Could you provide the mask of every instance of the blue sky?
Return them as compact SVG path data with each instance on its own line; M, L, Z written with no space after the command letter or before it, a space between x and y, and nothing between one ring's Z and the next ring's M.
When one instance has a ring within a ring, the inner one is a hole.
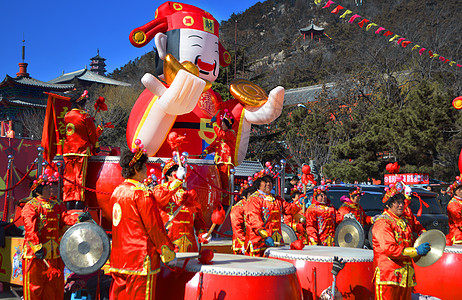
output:
M42 1L30 0L19 1L5 0L0 0L0 26L2 33L0 40L0 82L8 75L14 77L19 70L18 63L22 61L22 41L24 36L26 49L25 56L25 62L29 64L27 70L31 77L44 81L48 81L61 75L63 71L66 73L89 67L91 57L96 56L98 47L100 56L106 59L106 69L110 72L124 65L128 62L152 50L153 42L142 48L135 48L130 43L128 37L131 30L153 20L156 8L166 1L140 0L125 1L115 0L91 0L68 1L46 0ZM218 21L227 20L232 13L240 13L260 1L256 0L239 0L226 2L209 0L199 0L195 1L180 1L184 3L191 4L210 12Z

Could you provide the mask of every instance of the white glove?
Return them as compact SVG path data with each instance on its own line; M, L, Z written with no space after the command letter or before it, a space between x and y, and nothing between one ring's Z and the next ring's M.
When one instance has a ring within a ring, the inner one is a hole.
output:
M179 167L176 174L177 179L181 180L185 180L184 179L186 175L186 169L183 167Z
M355 215L352 213L348 213L344 215L344 219L355 219Z
M199 237L202 242L202 243L206 244L210 242L211 238L211 233L209 236L208 233L203 233L199 235Z
M242 255L243 253L245 256L246 250L244 244L241 248Z

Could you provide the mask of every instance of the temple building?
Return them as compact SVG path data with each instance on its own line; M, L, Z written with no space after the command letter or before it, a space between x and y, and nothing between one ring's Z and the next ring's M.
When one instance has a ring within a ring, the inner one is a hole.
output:
M311 37L311 40L313 40L313 38L318 37L320 42L321 39L324 35L324 28L311 24L310 26L303 28L299 29L300 33L303 34L304 38L305 39L307 35Z
M0 115L1 127L0 136L6 136L27 137L34 138L24 125L24 119L30 119L30 115L37 114L45 115L48 95L43 92L48 92L60 94L72 90L75 86L72 84L64 84L44 82L33 78L27 72L27 63L19 63L19 71L14 78L7 75L4 80L0 83Z
M105 62L103 62L107 59L100 57L99 53L99 49L97 49L97 54L94 58L93 56L90 60L91 60L90 66L91 66L90 72L91 71L99 75L104 76L106 72L105 66L106 66Z

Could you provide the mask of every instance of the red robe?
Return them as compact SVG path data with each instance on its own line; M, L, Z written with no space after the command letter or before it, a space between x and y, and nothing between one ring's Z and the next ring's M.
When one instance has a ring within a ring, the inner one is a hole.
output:
M456 196L454 196L448 204L447 208L447 212L449 220L449 233L446 238L447 240L447 245L462 244L462 199Z
M415 276L412 258L403 254L405 249L409 247L413 247L414 239L411 228L407 221L404 217L398 217L387 210L374 222L372 230L373 234L373 245L375 274L373 279L376 286L376 299L410 299L412 287L416 285Z
M268 247L265 243L266 234L272 237L275 242L280 243L284 243L281 228L281 215L295 215L300 209L297 205L289 203L279 197L275 198L272 194L266 194L259 190L250 196L246 208L246 253L252 256L263 256L264 252Z
M336 211L334 207L329 203L323 205L314 200L312 204L308 208L305 213L306 221L306 231L308 238L308 245L314 245L333 246L334 244L335 231L336 221Z
M113 283L111 287L111 299L154 299L155 284L157 274L160 270L160 261L167 262L175 259L174 248L165 231L153 193L144 184L132 179L127 179L114 190L110 200L112 205L112 248L110 262L110 271L113 277Z
M224 130L214 122L213 126L216 136L215 140L204 150L210 153L215 152L214 160L218 170L220 176L221 184L222 189L228 190L229 186L229 170L235 166L235 155L236 135L235 131L231 129L227 130ZM222 200L222 205L229 205L229 196L225 196Z
M233 233L232 240L232 248L234 254L243 254L242 249L245 244L245 234L246 230L245 223L245 207L248 201L244 199L233 206L230 213L230 217L231 225Z
M284 223L292 228L295 232L297 236L297 238L301 240L304 244L308 244L308 237L306 233L306 222L304 223L299 223L300 217L304 217L301 211L303 208L304 203L302 202L303 198L300 198L298 201L294 201L295 205L297 205L300 209L300 210L299 214L293 215L285 215L284 218Z
M181 185L182 181L176 180L157 185L154 189L154 194L159 206L162 219L164 225L168 221L175 211L184 203L186 203L175 217L167 228L168 235L173 244L178 246L180 252L198 252L198 248L196 236L206 232L208 228L204 220L200 204L197 199L197 194L195 190L185 190Z
M63 146L63 156L65 164L64 177L70 181L64 180L63 193L63 199L65 202L74 200L81 201L85 201L85 190L70 182L75 182L81 186L85 186L85 182L87 170L88 158L95 153L95 149L99 147L98 138L102 132L101 126L95 127L93 120L85 110L73 109L66 114L64 119L66 124L66 140Z
M26 203L21 213L24 221L24 226L25 232L23 250L23 277L24 299L55 299L59 300L64 298L64 265L61 259L59 251L59 242L65 226L74 225L78 220L78 216L68 214L65 205L60 201L52 199L46 199L34 198ZM45 259L52 268L59 270L60 274L49 278L46 274L48 268L43 260L35 258L35 252L42 248L45 250Z
M337 224L341 223L344 219L344 216L349 213L355 214L354 215L356 219L363 227L366 225L371 225L372 223L371 222L372 218L371 217L366 215L364 210L360 204L356 204L351 202L344 202L338 210L337 213Z

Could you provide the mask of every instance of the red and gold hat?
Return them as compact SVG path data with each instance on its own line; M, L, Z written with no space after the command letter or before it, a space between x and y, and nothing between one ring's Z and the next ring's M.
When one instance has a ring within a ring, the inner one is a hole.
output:
M321 185L321 186L314 188L313 191L312 199L315 200L317 195L318 195L322 192L327 192L328 188L326 185Z
M162 170L162 174L165 175L168 170L174 166L178 164L173 160L175 159L169 159L165 164L165 165Z
M160 5L155 12L155 19L140 27L134 29L130 34L129 39L133 46L138 47L143 47L153 39L156 34L161 32L164 33L176 29L194 29L210 33L218 37L219 35L219 23L209 12L192 5L176 2L172 2L168 1ZM224 67L228 66L231 62L231 55L219 42L220 61L220 65Z
M397 189L395 185L394 184L390 184L388 188L387 186L385 189L385 194L383 198L382 197L382 202L385 203L392 197L400 193L401 193L401 191Z
M452 195L454 195L455 190L462 185L462 173L460 176L456 176L456 180L449 186L449 193Z
M349 193L350 195L354 196L359 195L363 195L364 193L362 191L361 187L355 187L357 188L353 191Z
M220 118L222 122L225 121L230 125L227 127L232 127L232 125L233 125L235 121L233 117L229 112L227 109L225 109L223 114Z
M144 145L142 144L140 139L138 139L134 141L135 147L130 151L135 154L134 156L129 163L129 166L133 166L140 158L143 154L147 152L147 151L148 150L144 149Z
M50 185L58 181L60 176L60 175L57 171L55 172L52 168L48 167L47 167L43 170L43 174L38 177L38 178L34 180L32 185L30 188L31 191L33 191L40 185L46 185L46 184Z

